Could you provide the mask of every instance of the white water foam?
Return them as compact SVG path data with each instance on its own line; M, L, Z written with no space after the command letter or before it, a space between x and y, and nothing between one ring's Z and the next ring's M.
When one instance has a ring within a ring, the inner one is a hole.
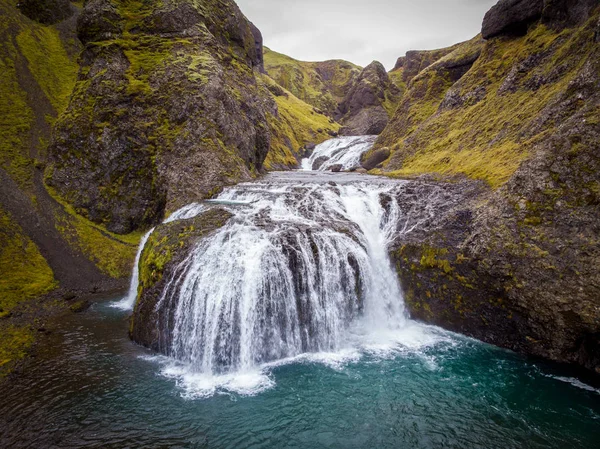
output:
M143 250L150 236L153 232L155 228L153 228L143 236L138 247L131 278L130 285L127 295L122 299L110 304L111 307L126 311L130 311L134 308L138 293L139 275L139 264ZM192 218L200 214L208 208L204 205L199 203L192 203L180 209L167 218L163 223L168 223L180 220Z
M378 136L347 136L328 140L316 147L310 157L303 160L301 164L302 170L313 170L314 163L318 161L324 161L317 169L320 171L328 171L335 165L342 165L341 170L352 170L360 167L360 159L362 154L370 150L374 144Z
M146 243L155 228L146 233L143 237L138 248L132 273L132 276L128 293L122 300L110 304L110 306L121 310L133 310L137 298L139 279L139 264L142 253Z

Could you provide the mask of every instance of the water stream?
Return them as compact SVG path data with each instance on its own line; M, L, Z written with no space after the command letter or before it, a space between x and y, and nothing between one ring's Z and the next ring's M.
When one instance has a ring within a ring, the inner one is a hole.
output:
M42 344L37 362L5 390L0 405L0 448L113 448L136 447L224 448L481 448L597 448L600 432L600 392L557 366L527 360L521 356L409 319L398 280L387 253L391 240L428 224L440 210L456 199L434 183L422 190L420 200L406 200L413 188L410 183L350 173L302 171L272 174L259 181L228 188L213 201L189 205L171 215L167 221L186 220L214 207L225 208L235 216L223 227L194 247L168 280L157 304L160 319L152 324L162 330L161 354L149 352L127 339L128 316L137 296L137 267L147 235L141 245L129 293L123 300L97 303L89 312L61 319L54 334ZM327 152L332 159L340 140L323 144L311 158Z

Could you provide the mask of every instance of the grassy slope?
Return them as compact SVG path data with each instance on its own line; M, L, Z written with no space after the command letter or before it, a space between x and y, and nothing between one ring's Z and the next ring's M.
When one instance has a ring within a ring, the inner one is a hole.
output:
M570 29L557 33L540 24L523 37L494 39L484 44L481 56L467 74L453 87L466 100L462 106L452 109L440 109L440 105L452 84L443 71L437 70L441 63L459 59L478 45L475 40L462 44L452 53L419 74L411 83L393 120L377 142L377 148L388 147L394 152L384 170L390 176L407 176L430 172L444 174L464 174L472 178L486 180L494 189L505 183L529 154L532 145L552 132L554 124L550 122L539 126L535 125L545 107L558 95L568 89L569 83L577 74L594 44L589 29ZM533 55L540 55L540 59L519 84L532 83L536 88L501 91L501 86L514 68ZM485 95L481 101L470 101L468 94L483 88ZM551 80L537 86L539 79Z
M350 82L360 73L360 67L346 61L336 60L321 62L305 62L296 60L290 57L271 50L265 47L264 56L265 68L270 77L281 86L305 102L330 115L335 111L337 104L343 100ZM320 75L319 71L329 74L325 77Z
M43 165L51 128L57 118L66 108L76 79L78 67L76 62L79 46L74 34L74 21L67 26L63 23L56 26L44 26L27 18L16 8L17 0L0 0L0 166L16 183L31 201L31 207L45 208L48 203L39 197L48 195L35 189L35 169ZM2 209L0 205L0 317L8 314L22 303L45 294L56 288L58 284L53 275L53 271L35 244L27 235L27 230L20 227L8 213ZM62 235L65 242L83 253L107 275L114 278L123 278L129 275L139 235L134 235L117 238L77 214L73 209L56 205L52 213L55 217L55 227ZM17 359L23 355L34 339L27 326L10 324L10 320L3 320L0 326L0 371L4 371Z
M337 132L341 126L319 112L312 106L299 99L289 91L278 89L277 83L264 74L261 78L266 87L273 93L277 105L278 115L268 115L268 119L272 137L271 146L264 166L269 170L273 170L285 168L293 168L297 166L300 151L306 144L313 143L317 144L331 138L329 131Z

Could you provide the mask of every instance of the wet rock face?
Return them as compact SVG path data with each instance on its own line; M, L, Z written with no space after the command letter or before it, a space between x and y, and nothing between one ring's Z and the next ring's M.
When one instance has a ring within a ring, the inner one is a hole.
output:
M371 170L375 168L389 158L390 154L389 148L382 148L375 151L368 155L365 159L361 161L361 166L367 170Z
M74 12L69 0L20 0L17 5L19 9L23 14L31 19L46 25L55 24L72 16Z
M393 254L405 293L405 298L413 316L503 347L561 362L576 364L600 375L600 172L600 127L593 117L600 106L600 69L597 58L591 58L569 84L569 90L557 96L540 115L538 126L552 117L560 124L549 138L541 141L533 151L535 156L525 162L501 189L466 201L442 217L435 228L398 242Z
M140 285L139 296L131 319L130 336L136 342L156 351L164 350L171 338L156 324L170 318L167 310L162 309L158 310L156 306L162 294L166 280L170 278L170 273L188 256L189 252L199 241L226 224L232 215L223 209L215 208L191 219L178 221L158 226L150 237L146 245L140 261Z
M341 135L372 135L381 133L389 121L389 115L385 108L386 101L396 101L399 94L397 87L392 83L385 69L381 63L375 61L364 69L344 99L338 107L335 118L345 126L341 131Z
M174 210L187 203L210 196L223 185L250 179L253 173L260 171L270 145L270 133L266 124L266 112L276 113L276 105L267 91L258 86L253 69L261 67L260 32L250 24L232 1L169 0L160 4L102 0L90 0L86 5L78 23L79 37L86 46L81 58L79 78L68 109L57 124L49 150L50 166L47 172L48 183L80 212L114 232L125 233L160 221L166 210Z

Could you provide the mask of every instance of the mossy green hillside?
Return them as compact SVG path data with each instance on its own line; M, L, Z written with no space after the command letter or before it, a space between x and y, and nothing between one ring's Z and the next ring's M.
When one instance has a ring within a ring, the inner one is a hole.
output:
M12 369L17 362L25 357L35 340L34 333L30 327L26 326L0 326L0 330L2 334L2 338L0 338L0 380L6 376Z
M330 116L334 114L338 104L343 100L353 83L360 73L361 68L349 62L341 60L336 60L321 62L305 62L296 60L290 57L271 50L265 47L264 54L265 68L270 77L280 85L300 99Z
M33 179L34 156L44 152L50 133L50 126L65 108L77 75L76 46L68 32L61 34L55 26L44 26L25 17L16 7L17 0L0 0L0 166L23 188L31 190Z
M267 89L274 95L277 106L277 110L267 116L271 135L271 143L264 167L270 170L297 168L299 161L303 156L304 149L307 144L318 144L328 139L339 130L340 126L330 118L322 114L312 106L299 99L290 92L280 87L268 75L262 75L262 81Z
M433 172L443 174L464 174L472 178L486 180L494 189L505 183L525 159L530 157L533 146L553 132L558 123L551 119L543 120L544 110L563 94L568 92L571 81L579 74L594 48L594 28L597 20L594 16L585 27L557 31L547 28L542 24L535 25L526 36L497 38L483 43L477 38L462 45L415 77L412 81L393 120L377 142L376 148L389 147L393 154L383 173L393 176L407 176ZM452 66L478 52L482 53L460 80L453 79ZM578 107L576 103L573 111L565 112L575 113Z
M0 318L10 314L19 302L41 296L53 290L57 285L52 270L37 247L12 218L9 214L0 208L0 266L1 270L0 283Z

